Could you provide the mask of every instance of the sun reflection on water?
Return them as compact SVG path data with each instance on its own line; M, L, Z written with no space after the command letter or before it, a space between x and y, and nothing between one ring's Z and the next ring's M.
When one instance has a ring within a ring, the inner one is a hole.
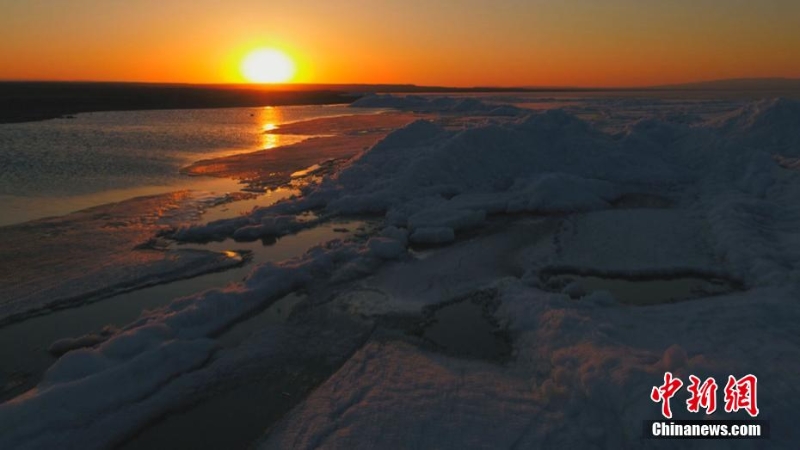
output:
M271 149L284 144L283 142L282 135L269 132L278 128L278 124L282 123L283 119L281 111L277 108L268 106L260 110L260 114L259 121L262 125L262 149Z

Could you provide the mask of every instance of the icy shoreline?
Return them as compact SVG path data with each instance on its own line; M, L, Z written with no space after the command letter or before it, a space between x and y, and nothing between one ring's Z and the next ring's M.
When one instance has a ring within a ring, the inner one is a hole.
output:
M162 248L148 244L159 233L181 224L191 222L198 214L203 201L184 191L168 194L130 199L126 201L92 208L61 217L51 218L3 228L5 256L0 264L0 287L0 326L57 308L75 306L146 286L229 268L243 264L246 258L239 254ZM56 248L47 252L48 247Z
M162 194L137 197L103 204L64 215L3 227L4 256L0 269L0 326L57 308L75 306L152 285L234 267L246 262L242 255L196 250L174 249L150 243L164 241L157 238L159 234L198 220L206 210L222 203L239 204L242 198L255 197L255 204L265 206L287 197L283 192L290 185L293 193L336 165L324 161L345 159L397 127L406 124L416 116L408 114L376 114L374 110L344 114L345 110L336 115L318 113L308 120L284 123L264 131L268 141L282 142L288 137L312 140L273 149L247 152L197 162L186 170L195 175L202 174L234 179L250 185L251 193L240 192L216 193L179 190ZM210 182L206 184L237 190L243 186L232 180L221 183ZM303 174L295 173L318 163L323 163L318 172ZM204 183L188 183L192 186Z

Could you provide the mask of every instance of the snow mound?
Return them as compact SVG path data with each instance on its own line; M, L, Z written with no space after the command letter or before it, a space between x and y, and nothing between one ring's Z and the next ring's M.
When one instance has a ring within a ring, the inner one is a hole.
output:
M788 156L800 156L800 101L783 98L764 100L749 104L740 109L737 113L717 124L720 128L754 147L772 151Z
M455 241L455 234L453 228L445 227L422 227L415 230L410 237L410 241L416 244L424 244L433 245L449 243Z
M357 214L385 214L386 224L407 230L410 241L419 244L440 244L454 241L462 231L481 225L489 214L524 213L550 214L607 210L627 196L656 194L673 198L678 207L687 206L684 222L707 234L700 234L705 260L681 259L693 266L716 267L751 286L795 279L800 271L800 250L796 231L800 211L791 198L800 194L800 186L796 174L783 172L773 156L774 149L751 145L762 133L779 133L783 153L790 154L798 116L798 103L787 99L752 103L727 121L691 125L660 120L658 114L639 116L612 134L564 110L547 110L509 119L477 123L462 129L449 129L424 119L397 130L350 161L340 172L323 180L302 199L289 201L235 220L179 230L175 237L183 239L218 238L225 235L246 239L286 233L301 225L279 216L316 208L324 215ZM377 96L364 98L364 102L389 102L474 111L480 103L474 99L465 99ZM659 262L650 268L668 268ZM624 257L619 262L640 260ZM676 241L674 248L687 247ZM674 229L684 230L677 221Z
M620 188L606 181L582 178L566 174L544 174L544 175L525 180L520 180L512 189L515 195L506 208L508 212L570 212L609 208L609 201L620 197Z
M408 219L408 228L413 231L420 228L450 228L457 231L475 227L481 225L485 219L485 212L481 211L474 211L462 209L446 209L433 208L420 211L412 215Z
M101 420L116 409L144 398L168 383L175 374L187 372L203 364L209 357L214 346L213 341L204 339L189 341L164 340L160 342L152 341L140 344L148 350L137 354L120 355L108 345L102 345L98 351L80 350L69 353L51 368L46 379L40 386L20 397L0 405L0 445L4 448L50 448L57 446L72 448L91 446L92 439L82 433L82 427Z
M406 248L404 243L400 241L386 237L373 237L367 242L367 246L372 254L382 259L395 259L402 255L405 252Z

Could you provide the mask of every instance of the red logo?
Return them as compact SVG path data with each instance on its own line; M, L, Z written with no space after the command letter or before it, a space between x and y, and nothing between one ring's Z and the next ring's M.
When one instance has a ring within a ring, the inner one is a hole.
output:
M711 414L716 411L716 395L718 387L716 381L710 377L700 384L700 379L693 375L689 375L690 384L687 388L692 395L687 401L687 411L697 413L701 407L706 410L706 414Z
M757 377L751 374L749 374L737 380L730 374L724 390L725 404L724 408L727 413L736 412L740 409L744 409L751 417L755 417L760 413L757 404Z
M733 413L743 409L752 417L757 417L759 413L757 402L757 376L749 374L737 379L730 374L724 389L724 409L726 413ZM702 382L696 375L689 375L690 384L686 387L691 396L686 400L687 411L694 413L698 413L702 407L709 416L717 410L717 394L718 386L714 378L708 377ZM662 403L662 415L669 420L673 417L670 403L671 398L681 389L684 383L681 379L673 377L672 372L665 372L663 385L652 387L650 397L653 402Z
M664 384L657 387L653 387L650 397L655 402L662 402L662 413L665 418L672 418L672 414L670 404L670 400L683 385L683 382L677 378L673 378L672 372L666 372L664 376Z

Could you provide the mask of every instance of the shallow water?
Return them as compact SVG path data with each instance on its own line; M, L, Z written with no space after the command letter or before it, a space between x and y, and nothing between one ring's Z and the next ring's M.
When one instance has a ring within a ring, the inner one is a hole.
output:
M253 270L253 266L267 262L281 261L302 255L312 246L335 239L346 239L355 235L367 223L357 220L335 220L277 239L273 244L263 245L260 241L244 243L230 240L211 243L205 246L195 244L187 247L200 248L217 251L232 250L246 250L252 254L252 263L237 268L141 289L77 307L60 310L0 328L0 341L7 345L0 346L0 402L31 388L37 383L41 375L56 359L46 351L52 343L59 339L100 332L106 325L121 327L137 319L143 310L164 306L174 299L242 280Z
M496 294L492 291L478 290L464 297L429 308L426 312L427 322L422 331L422 337L433 344L439 349L447 353L462 357L477 358L498 361L503 360L511 354L511 347L510 340L504 330L500 329L493 317L493 311L497 309Z
M576 283L566 292L575 298L597 291L608 291L618 301L624 304L641 306L682 301L724 294L737 290L736 284L724 279L696 276L685 276L666 278L638 278L606 277L595 275L560 274L548 277L546 281L547 286L555 290L559 290L571 283Z
M65 214L80 209L142 195L150 195L182 189L216 190L223 192L240 189L234 181L192 178L181 175L178 169L198 160L292 144L311 136L268 134L263 132L288 123L324 117L375 113L371 109L349 108L345 105L309 106L108 112L80 113L73 119L55 119L31 123L0 124L0 167L4 168L0 181L0 226L49 216Z
M260 194L249 194L251 197L244 199L216 205L205 209L200 218L201 222L206 223L247 214L255 208L268 206L296 195L300 195L300 191L292 188L279 188Z
M496 326L492 323L482 305L471 301L467 300L446 305L440 308L433 314L433 323L424 330L423 337L440 347L446 352L463 356L494 360L507 356L510 352L510 345L500 337Z

